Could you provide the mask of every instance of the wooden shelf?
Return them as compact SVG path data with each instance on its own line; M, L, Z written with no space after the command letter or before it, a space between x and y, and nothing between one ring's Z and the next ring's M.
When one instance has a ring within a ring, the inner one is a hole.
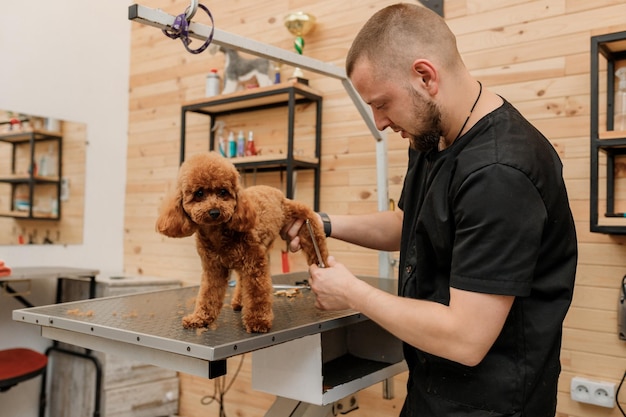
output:
M13 175L8 175L0 178L0 182L11 183L28 183L31 179L29 175L11 174ZM57 176L42 176L36 175L32 177L36 182L41 183L45 183L47 182L52 183L56 183L60 181L60 178Z
M294 87L297 99L303 99L307 97L303 94L320 96L320 93L306 85L299 83L289 81L265 87L259 87L242 91L210 97L189 102L182 105L187 108L192 108L196 111L201 111L209 113L219 113L255 107L261 107L274 104L287 103L289 96L288 88Z
M259 155L242 157L228 158L236 165L244 164L263 163L269 163L273 162L280 163L285 163L287 159L286 155L282 154L269 154L265 155ZM319 158L314 157L312 156L298 155L293 157L294 162L298 162L316 164L319 162Z
M33 216L29 217L29 211L22 211L12 210L10 211L0 211L0 216L5 217L25 218L37 220L37 219L48 220L53 219L54 221L58 217L50 212L41 212L33 209Z
M601 140L617 139L621 139L626 138L626 131L600 131L598 137Z
M44 130L31 130L33 131L10 132L6 132L0 133L0 141L3 141L13 143L27 142L31 140L31 135L33 135L35 141L40 141L49 140L52 138L61 138L61 132L56 132Z

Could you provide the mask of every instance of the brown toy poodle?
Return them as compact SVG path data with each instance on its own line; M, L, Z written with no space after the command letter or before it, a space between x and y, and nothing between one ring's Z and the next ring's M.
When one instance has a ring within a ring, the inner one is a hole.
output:
M230 305L235 310L242 310L242 320L247 332L269 332L273 321L272 301L273 289L269 266L269 249L285 224L293 218L309 219L319 246L323 262L327 262L328 253L323 228L315 221L316 215L313 210L301 203L288 199L276 188L261 185L243 188L240 184L238 171L230 161L214 152L193 155L180 166L175 192L163 202L156 224L157 231L169 237L186 237L196 233L197 252L200 256L203 272L194 312L183 318L183 327L188 328L208 327L219 315L227 289L231 269L235 270L239 277ZM299 235L302 248L309 264L318 263L314 246L307 227L302 227Z

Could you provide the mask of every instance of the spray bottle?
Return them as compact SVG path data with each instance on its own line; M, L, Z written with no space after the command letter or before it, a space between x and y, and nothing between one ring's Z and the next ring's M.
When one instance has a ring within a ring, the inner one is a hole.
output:
M246 144L245 155L248 156L255 156L257 153L255 146L254 138L252 129L251 131L250 129L248 137L248 140Z
M214 126L212 130L217 132L217 136L219 153L224 157L227 157L227 145L225 139L223 135L223 131L225 126L225 122L223 121L217 121Z
M618 87L615 98L614 130L626 131L626 67L622 67L617 70L615 74L619 80Z

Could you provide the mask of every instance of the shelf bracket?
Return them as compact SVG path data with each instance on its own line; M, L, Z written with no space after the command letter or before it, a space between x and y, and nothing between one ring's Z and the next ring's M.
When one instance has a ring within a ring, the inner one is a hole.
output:
M387 210L389 205L387 173L386 144L387 135L385 131L379 131L376 126L371 109L362 99L347 76L345 69L336 66L313 58L297 54L278 47L260 42L215 28L214 29L212 43L228 48L296 67L319 74L340 80L342 84L377 143L377 170L378 208L382 211ZM137 4L132 4L128 10L128 19L133 21L161 29L171 29L176 17L158 9L153 9ZM204 42L210 35L212 27L200 23L190 22L188 29L190 37ZM381 277L393 278L392 260L389 253L381 252L379 258L379 268Z

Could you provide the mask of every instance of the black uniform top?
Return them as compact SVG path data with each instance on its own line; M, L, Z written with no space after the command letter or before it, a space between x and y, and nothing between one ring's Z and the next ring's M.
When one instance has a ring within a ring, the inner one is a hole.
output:
M399 206L405 212L400 257L399 296L429 300L448 305L450 297L449 288L485 293L515 296L515 301L501 333L483 361L475 367L468 367L424 352L405 344L405 355L410 371L403 416L435 417L474 416L510 416L555 417L556 397L563 320L571 302L577 261L577 246L575 228L562 175L561 161L549 141L505 101L502 106L486 116L444 151L423 153L409 150L409 165Z

